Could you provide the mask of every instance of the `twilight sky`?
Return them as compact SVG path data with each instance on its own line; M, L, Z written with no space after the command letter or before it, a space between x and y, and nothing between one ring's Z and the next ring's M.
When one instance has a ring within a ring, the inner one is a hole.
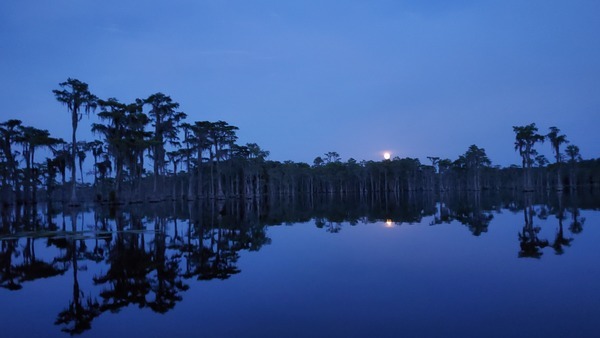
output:
M598 137L600 118L600 0L507 0L497 1L347 0L343 1L217 0L126 1L122 0L63 0L43 1L3 0L0 4L0 121L18 117L27 125L49 130L54 136L70 139L69 113L54 98L51 91L70 76L88 83L92 92L101 98L115 97L125 103L161 91L180 103L190 122L201 120L224 120L239 127L239 143L255 142L271 152L271 159L309 162L328 151L337 151L344 159L380 159L383 150L390 150L395 157L418 157L427 164L426 155L455 159L473 143L484 148L494 164L521 163L513 149L514 136L512 126L536 122L544 134L553 124L561 129L574 144L578 145L584 158L600 157ZM94 119L83 119L77 138L92 141L89 125ZM538 148L551 159L548 143Z

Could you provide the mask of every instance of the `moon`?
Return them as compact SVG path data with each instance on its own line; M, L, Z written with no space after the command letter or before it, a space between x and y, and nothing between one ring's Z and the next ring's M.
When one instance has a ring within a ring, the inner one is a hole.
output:
M389 160L391 157L391 156L390 152L384 152L383 156L385 160Z

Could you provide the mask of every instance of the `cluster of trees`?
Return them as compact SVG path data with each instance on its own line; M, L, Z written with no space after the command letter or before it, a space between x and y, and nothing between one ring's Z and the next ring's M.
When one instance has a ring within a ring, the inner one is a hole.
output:
M578 147L570 144L562 154L561 146L569 142L556 126L545 135L539 134L535 124L514 127L515 147L522 159L522 168L493 166L484 149L472 144L457 160L428 157L430 164L424 164L415 158L396 158L380 161L357 161L351 158L342 163L339 153L330 152L316 158L311 166L306 163L267 161L269 153L254 143L237 145L237 128L223 121L201 121L187 122L185 113L178 111L179 105L162 92L124 104L115 98L100 99L90 92L87 84L76 79L69 79L53 92L57 100L65 105L71 116L72 136L70 143L50 136L48 131L22 125L21 121L13 119L0 123L0 197L4 204L35 202L38 198L38 190L43 189L45 198L67 201L77 205L86 198L116 203L184 199L239 197L252 198L267 196L291 196L321 193L345 195L350 194L399 194L419 190L443 191L458 190L512 189L530 191L537 189L563 190L564 185L574 189L578 186L600 186L600 164L598 160L582 161ZM77 140L77 130L83 117L95 111L101 123L93 123L90 129L100 138L89 142ZM93 184L85 185L83 177L83 163L90 153L93 157ZM555 156L553 165L534 147L545 140L549 140ZM40 163L35 163L35 150L49 148L54 156ZM151 171L145 162L148 158L152 162ZM77 182L77 169L81 175L81 183ZM70 182L65 178L70 173Z
M0 124L0 174L2 181L2 201L6 203L35 202L38 198L37 187L43 186L47 198L68 201L75 205L90 195L100 200L127 201L161 200L185 186L180 195L192 199L209 196L223 199L230 189L224 184L233 184L246 195L260 196L261 190L258 166L269 155L256 144L237 145L236 127L222 121L213 122L207 121L185 122L186 114L177 110L180 105L166 95L157 93L131 103L121 103L116 98L100 99L90 92L87 84L75 79L69 79L60 84L61 89L53 91L58 101L64 104L71 115L72 129L71 142L51 137L48 131L22 125L20 120L12 119ZM92 123L91 130L101 138L90 142L78 141L76 132L83 115L96 111L101 123ZM93 156L93 181L91 188L83 189L83 163L89 153ZM54 156L41 163L34 163L34 149L49 148ZM235 182L228 180L235 165L242 172ZM145 165L145 158L152 160L152 171L148 171ZM77 183L77 169L81 175L81 183ZM62 185L56 182L59 173L62 178ZM25 160L26 168L21 166L21 158ZM67 182L67 172L71 173L71 180ZM17 145L22 145L22 151L15 149ZM184 172L179 172L180 167L185 167Z

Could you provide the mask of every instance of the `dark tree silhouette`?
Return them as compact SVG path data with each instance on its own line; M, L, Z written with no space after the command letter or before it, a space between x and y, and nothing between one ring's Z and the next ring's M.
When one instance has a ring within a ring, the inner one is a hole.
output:
M318 194L345 196L355 194L375 200L394 198L421 191L514 190L532 191L545 185L547 189L555 188L560 191L567 177L563 176L560 146L568 141L558 128L552 127L546 136L539 135L536 125L514 126L515 147L522 159L522 168L493 166L484 149L473 145L455 161L428 155L431 165L422 164L418 158L395 158L382 161L357 161L353 159L343 162L339 154L333 150L315 158L312 166L306 163L266 161L267 153L254 143L236 144L238 128L223 121L185 123L186 114L177 111L180 105L161 92L126 105L113 98L99 100L89 92L88 85L70 77L54 94L58 101L66 105L70 113L73 131L71 147L53 146L54 158L42 164L33 163L34 150L45 145L30 137L23 138L24 133L36 129L22 126L19 120L10 120L0 124L0 157L1 199L4 204L21 203L24 199L30 199L41 182L38 177L44 176L49 198L53 198L54 180L58 172L62 177L61 187L65 201L66 189L71 188L71 204L76 203L76 179L77 163L83 180L83 164L90 151L94 158L94 186L82 187L81 202L93 195L95 201L121 203L166 200L191 200L206 197L221 199L228 197L256 198L260 204L262 198L295 199L301 195L313 197ZM600 187L599 165L593 160L582 161L577 147L570 145L565 152L570 155L568 181L572 190L578 185ZM102 122L92 124L92 129L102 139L92 142L76 142L76 130L83 115L98 107L102 108L98 116ZM551 142L556 160L556 165L549 165L544 156L536 152L535 145L546 138ZM19 138L32 141L23 141L22 155L13 148ZM153 162L152 171L146 171L143 163L147 155ZM69 186L66 180L67 169L72 174Z
M531 185L531 169L534 163L534 157L537 153L534 148L535 143L544 142L544 136L537 133L538 129L534 123L524 126L514 126L513 129L516 135L515 146L515 150L517 150L522 158L522 166L524 170L524 176L523 191L531 191L534 189Z
M2 193L4 201L19 201L19 177L17 156L12 147L18 141L21 136L21 130L20 128L22 123L20 120L12 119L0 124L0 158L2 161L2 166L0 167L2 176Z
M520 250L518 256L521 258L541 258L543 253L539 249L549 246L549 241L539 239L537 234L539 233L541 227L536 227L533 223L534 209L531 200L531 195L525 196L526 201L525 206L523 209L525 223L521 232L518 234L520 243Z
M571 191L577 189L577 165L580 160L581 162L581 157L579 147L575 145L571 144L572 145L567 146L565 150L569 160L569 183Z
M71 200L71 204L78 204L76 193L76 165L75 165L77 150L77 146L76 131L84 113L88 115L93 110L97 107L97 97L90 92L88 88L88 84L75 79L69 78L66 81L59 84L62 90L52 90L57 100L66 106L71 115L72 134L71 153L71 162L70 166L71 172L71 185L72 183Z
M556 167L557 175L556 190L561 191L563 190L561 174L561 166L562 158L560 150L560 146L569 142L564 134L560 135L560 129L554 126L550 128L550 132L546 136L549 141L550 141L555 158L557 169Z
M26 126L20 126L21 134L17 141L22 145L23 150L22 154L26 164L25 173L25 187L24 196L25 200L35 202L36 200L37 177L39 173L35 165L35 152L36 148L46 147L50 148L61 143L61 140L50 137L50 133L48 131Z
M556 217L558 221L559 226L553 243L551 244L554 249L556 254L560 255L564 253L563 246L569 246L573 240L573 238L566 238L564 234L563 228L564 212L563 201L562 203L563 197L559 192L558 199L558 208L556 211Z
M221 172L221 161L228 159L230 149L234 144L237 139L236 131L238 130L238 127L233 126L223 121L217 121L211 125L208 131L208 138L212 144L212 154L214 155L215 163L214 161L216 172L216 198L221 199L225 197L223 190Z
M97 114L101 120L108 124L92 124L92 130L96 133L100 134L104 137L108 153L113 159L115 174L115 182L114 191L116 192L117 198L121 198L122 187L124 178L124 170L126 166L129 170L129 175L133 186L133 182L140 179L142 167L143 152L150 146L150 132L145 132L144 129L149 122L148 118L142 111L142 102L138 100L130 104L124 104L113 98L106 100L100 100L99 103L101 111Z
M154 131L151 144L152 156L154 163L154 186L153 191L155 195L158 193L158 185L159 177L164 174L165 168L165 157L166 153L165 146L167 142L173 143L177 141L180 121L186 117L185 113L175 111L179 108L179 104L175 102L168 96L160 92L149 96L143 102L151 107L148 113L153 123Z

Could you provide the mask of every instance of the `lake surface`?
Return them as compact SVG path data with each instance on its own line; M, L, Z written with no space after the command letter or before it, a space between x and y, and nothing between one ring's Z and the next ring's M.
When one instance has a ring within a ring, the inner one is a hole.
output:
M507 196L481 194L437 197L423 194L399 197L343 199L324 197L300 200L274 199L267 201L212 201L135 205L112 208L96 206L64 210L42 204L35 208L4 209L0 231L0 322L3 337L65 337L71 334L87 337L198 337L527 337L600 337L600 204L598 195L558 195L554 193L540 196L518 194Z

